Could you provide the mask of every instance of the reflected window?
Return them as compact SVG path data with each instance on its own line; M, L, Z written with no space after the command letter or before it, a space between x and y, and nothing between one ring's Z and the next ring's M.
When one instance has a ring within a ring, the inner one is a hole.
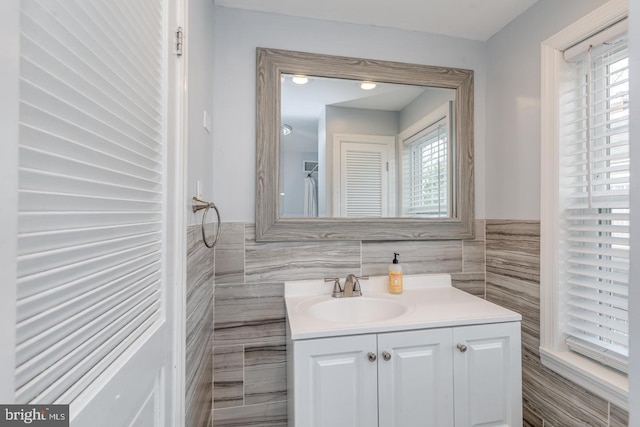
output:
M410 136L401 136L403 165L402 194L402 216L420 216L430 218L451 217L451 209L449 201L451 197L451 142L449 136L449 126L451 118L451 107L447 104L423 119L422 124L426 123L419 131Z
M449 217L447 199L449 182L447 173L448 153L448 147L446 131L443 120L418 135L407 145L405 150L409 165L409 176L406 181L408 198L407 199L407 210L404 214L413 215L421 215L429 217Z

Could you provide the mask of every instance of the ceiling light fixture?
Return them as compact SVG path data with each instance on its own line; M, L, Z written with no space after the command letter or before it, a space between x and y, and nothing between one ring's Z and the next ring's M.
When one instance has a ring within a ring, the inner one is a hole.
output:
M368 81L363 81L362 83L361 81L360 88L363 90L371 90L377 87L376 83L375 83Z
M304 85L309 83L309 79L307 76L301 75L293 75L291 80L292 80L293 83L299 85Z
M292 131L292 127L290 125L284 124L282 126L282 132L284 136L285 136L289 135Z

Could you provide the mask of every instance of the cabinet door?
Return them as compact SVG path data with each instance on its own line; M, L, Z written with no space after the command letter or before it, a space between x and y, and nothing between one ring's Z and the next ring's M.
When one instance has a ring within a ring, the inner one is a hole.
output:
M369 352L375 357L377 340L375 335L354 336L320 339L294 342L294 362L295 418L294 425L298 427L370 427L378 425L377 376L376 360L369 361Z
M378 338L379 427L444 427L453 426L453 397L452 332L451 328L381 334Z
M456 427L490 426L522 426L521 356L520 339L520 322L458 327L453 331L454 356L455 421Z

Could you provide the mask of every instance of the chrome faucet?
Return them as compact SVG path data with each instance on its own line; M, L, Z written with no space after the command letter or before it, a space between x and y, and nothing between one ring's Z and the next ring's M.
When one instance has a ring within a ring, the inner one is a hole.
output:
M343 295L346 297L360 296L362 295L358 279L354 274L348 274L345 280L343 291Z
M331 296L335 298L339 298L343 296L343 290L340 284L340 279L338 278L325 278L324 281L327 282L334 282L334 287Z
M353 274L348 274L345 280L344 287L341 287L339 278L324 278L325 282L334 282L334 288L332 292L331 296L335 298L347 297L351 297L362 296L362 293L359 281L359 279L368 279L368 276L357 277Z

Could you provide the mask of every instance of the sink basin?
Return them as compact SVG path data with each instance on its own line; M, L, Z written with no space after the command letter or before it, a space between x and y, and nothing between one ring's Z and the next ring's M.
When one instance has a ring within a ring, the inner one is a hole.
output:
M331 298L330 291L332 284L319 279L285 282L285 293L284 298L287 322L287 335L291 341L354 335L459 326L473 324L498 323L521 320L521 315L452 287L450 274L407 275L403 277L404 292L399 295L388 294L388 276L371 276L361 283L363 296L357 297Z
M387 299L378 298L356 297L347 297L345 298L332 298L328 300L325 299L307 304L303 304L300 311L304 311L309 315L327 321L342 323L354 323L375 322L392 319L402 315L409 311L409 307L403 303Z

